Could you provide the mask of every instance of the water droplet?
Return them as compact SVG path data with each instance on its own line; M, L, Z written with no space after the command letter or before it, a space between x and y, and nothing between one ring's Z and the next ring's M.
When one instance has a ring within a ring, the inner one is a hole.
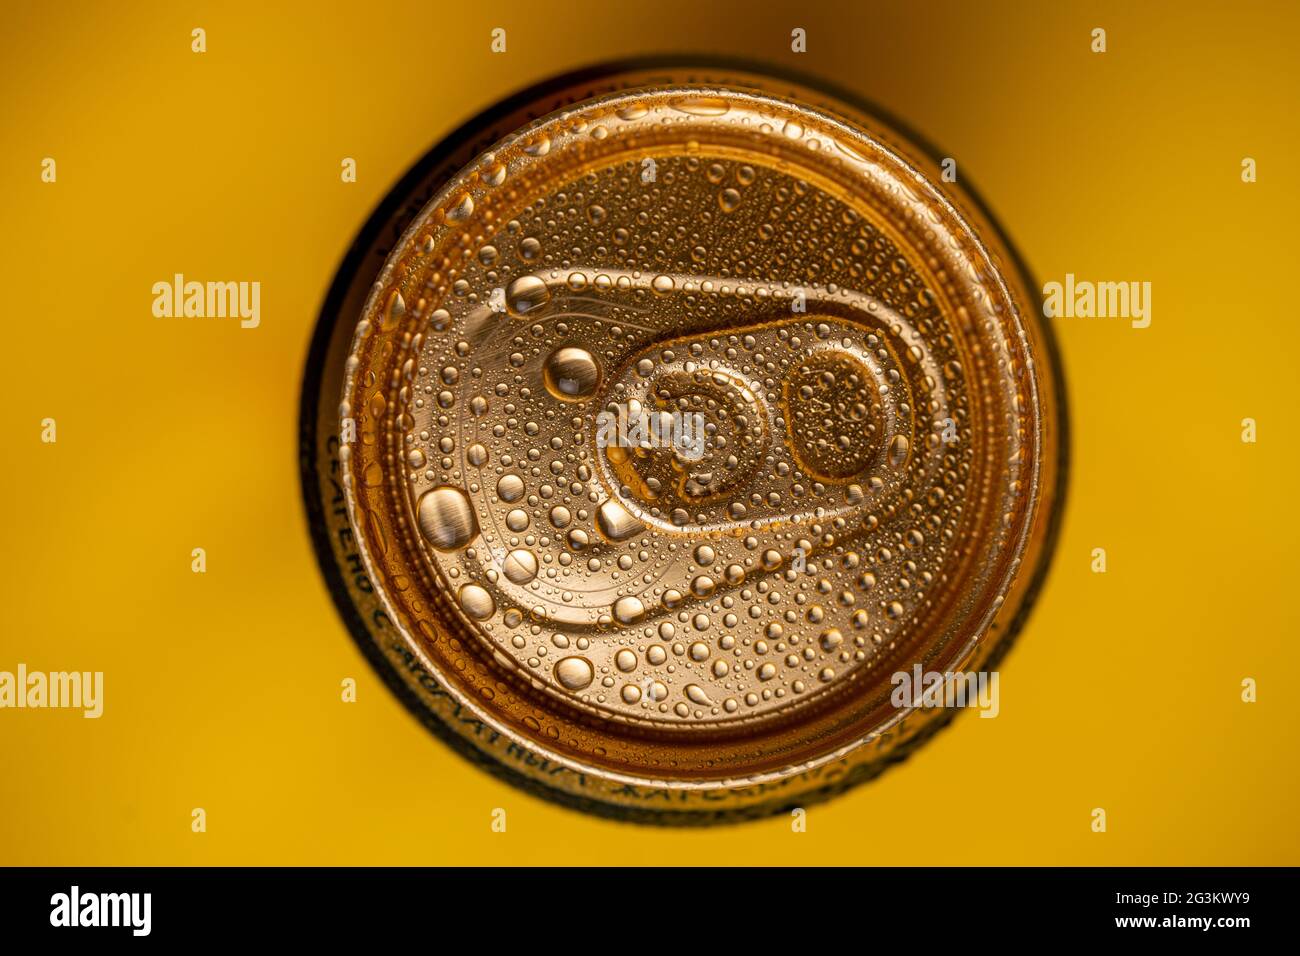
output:
M536 312L550 300L550 293L546 283L536 276L524 275L513 280L506 288L506 305L510 314L519 317Z
M643 523L632 515L614 500L608 500L600 506L597 515L597 523L603 535L612 542L623 541L637 534L644 529Z
M595 393L601 378L600 368L592 354L584 349L573 347L564 347L554 351L545 361L543 373L545 386L552 395L562 401L572 402L585 401Z
M467 192L461 194L453 200L452 204L446 209L445 218L448 223L461 223L468 219L474 208L474 203L471 195Z
M512 503L522 498L525 488L524 482L519 475L511 473L502 476L497 485L497 495L504 502Z
M398 320L406 314L406 308L404 300L399 290L395 289L388 296L381 319L381 326L386 330L391 329Z
M701 116L720 116L726 114L729 110L729 103L721 97L697 96L685 96L673 99L670 104L675 109L686 114Z
M466 614L473 619L482 620L491 616L495 610L495 603L487 590L476 584L466 584L460 588L458 595L459 603Z
M538 570L538 560L533 553L525 549L518 549L509 552L503 562L502 569L507 579L516 584L525 584L536 578Z
M615 619L623 624L632 624L641 619L645 613L645 606L641 600L634 596L626 596L617 600L612 607L612 612Z
M554 673L557 681L567 690L576 691L588 687L594 679L594 669L590 661L583 657L573 656L560 659L554 667Z
M417 520L422 534L432 547L440 551L452 551L461 549L477 534L477 526L472 506L464 492L459 488L452 486L440 486L427 492L420 498L417 509Z
M697 704L706 705L712 704L712 702L702 688L695 684L688 684L684 689L685 695L693 702Z
M899 467L906 462L910 448L909 440L903 435L899 434L894 437L890 443L888 451L888 460L890 465L895 468Z

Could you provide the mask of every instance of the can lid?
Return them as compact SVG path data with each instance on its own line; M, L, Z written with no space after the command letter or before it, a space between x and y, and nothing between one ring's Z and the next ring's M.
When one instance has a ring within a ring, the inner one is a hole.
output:
M929 178L877 133L837 114L749 89L679 85L618 92L563 109L518 130L472 162L427 204L391 253L365 306L347 365L342 401L345 494L364 564L411 652L478 721L559 763L604 776L681 787L736 785L789 776L883 739L910 714L912 701L896 700L894 674L959 668L981 659L1026 549L1038 504L1045 425L1026 310L984 238Z

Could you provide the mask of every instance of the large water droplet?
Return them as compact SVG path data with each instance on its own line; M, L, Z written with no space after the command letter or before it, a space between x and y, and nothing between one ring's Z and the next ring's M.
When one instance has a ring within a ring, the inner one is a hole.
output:
M684 96L673 99L670 104L674 109L691 115L704 116L718 116L726 114L729 110L729 103L721 97L699 96Z
M507 579L516 584L525 584L533 580L537 575L539 565L536 557L532 552L525 549L519 549L509 552L503 562L502 569Z
M909 456L910 444L909 440L903 435L899 434L894 437L891 442L888 449L888 460L890 465L896 468L905 463Z
M633 624L644 616L646 610L643 602L635 596L625 596L617 600L612 607L613 616L620 624Z
M572 691L584 689L590 685L594 678L594 670L592 664L586 658L574 656L564 658L557 662L554 669L556 680L565 688Z
M506 306L510 314L519 317L534 313L550 300L550 292L545 282L536 276L524 275L513 280L505 290Z
M597 523L603 535L611 541L616 542L625 540L639 533L644 527L643 523L615 501L608 500L598 508Z
M381 320L381 324L384 329L391 329L397 321L405 315L406 309L404 300L399 290L393 289L386 301Z
M495 610L495 604L489 592L481 586L474 584L465 584L459 591L458 595L460 604L465 613L473 619L482 620L491 616Z
M523 481L518 474L508 473L499 480L497 486L498 497L505 502L512 503L522 498L525 488Z
M702 705L710 705L712 702L703 689L698 684L688 684L684 689L684 693L692 702Z
M420 498L417 509L417 519L422 534L432 547L441 551L453 551L465 547L478 531L472 506L462 489L452 486L441 486L427 492Z
M590 352L578 347L562 347L551 353L546 360L543 372L545 386L552 395L562 401L576 402L588 399L595 393L601 378L600 366Z
M445 218L448 223L461 223L468 219L474 208L474 203L471 195L467 191L455 198L445 212Z

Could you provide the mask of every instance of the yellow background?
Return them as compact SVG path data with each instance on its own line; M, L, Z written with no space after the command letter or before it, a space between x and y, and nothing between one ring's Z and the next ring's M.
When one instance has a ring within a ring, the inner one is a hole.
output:
M3 582L0 669L104 670L105 714L98 722L67 711L0 710L0 864L369 863L1300 864L1297 674L1295 302L1297 11L1281 3L1175 4L912 4L524 3L36 4L6 0L0 44L0 206L3 210L6 361ZM1153 325L1133 331L1124 320L1058 319L1073 415L1072 480L1058 559L1027 630L1003 667L1001 717L966 716L884 778L811 811L804 835L782 818L704 831L669 831L591 819L523 795L467 765L421 728L372 674L343 628L321 581L305 528L296 459L297 400L308 339L327 286L357 228L404 170L455 125L522 86L599 60L669 51L732 54L820 75L876 101L939 145L982 192L1039 278L1152 281ZM151 285L178 272L197 279L261 281L262 325L151 317ZM1259 183L1240 182L1241 157L1259 161ZM489 53L489 31L507 28L508 53ZM359 183L340 183L342 157L357 158ZM1108 29L1109 52L1089 52L1092 27ZM358 679L359 703L340 703L342 678ZM1109 572L1090 573L1092 548L1107 548ZM1242 678L1258 680L1259 703L1240 702ZM794 26L808 30L808 53L789 52ZM1258 444L1239 440L1245 416L1259 420ZM193 547L207 548L208 573L190 573ZM490 832L492 808L508 809L508 832ZM189 51L194 26L207 29L208 53ZM191 833L191 808L207 809L208 832ZM39 181L44 156L57 159L57 184ZM57 444L40 443L44 417L58 420ZM1092 808L1107 809L1108 833L1090 831Z

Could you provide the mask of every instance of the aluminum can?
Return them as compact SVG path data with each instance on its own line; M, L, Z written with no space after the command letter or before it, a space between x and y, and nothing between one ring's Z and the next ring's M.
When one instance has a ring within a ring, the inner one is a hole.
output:
M323 571L351 633L390 686L425 723L472 760L527 790L584 810L647 822L689 824L741 819L807 805L875 776L951 719L954 706L924 706L911 676L991 674L1021 625L1047 570L1064 483L1064 420L1058 360L1023 267L983 207L936 156L875 110L812 85L741 68L672 63L618 66L560 79L495 107L440 144L398 185L358 238L326 301L304 378L301 454L307 510Z

